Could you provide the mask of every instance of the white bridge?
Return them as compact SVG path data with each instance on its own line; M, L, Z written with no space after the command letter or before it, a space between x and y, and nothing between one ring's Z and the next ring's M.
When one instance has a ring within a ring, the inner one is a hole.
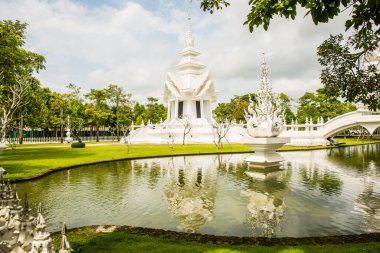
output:
M373 135L376 129L380 127L380 115L378 112L374 112L364 109L358 109L358 110L341 115L325 122L322 120L318 120L318 122L314 124L311 120L307 120L305 124L294 124L286 125L286 130L281 133L280 137L291 137L291 145L325 145L327 137L333 137L336 135L352 128L361 126L367 131L369 135Z

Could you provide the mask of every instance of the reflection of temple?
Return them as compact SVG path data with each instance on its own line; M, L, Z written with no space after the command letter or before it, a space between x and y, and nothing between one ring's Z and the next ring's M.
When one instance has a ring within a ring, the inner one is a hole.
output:
M247 207L247 220L252 226L254 235L260 235L268 237L274 236L279 232L281 232L281 221L284 215L285 205L285 196L289 188L288 184L290 180L291 172L290 170L279 170L270 172L266 172L261 170L251 171L246 173L251 179L250 187L240 193L244 196L250 197Z
M170 177L169 181L165 189L165 193L168 203L168 211L176 217L180 224L178 228L181 230L192 232L199 230L202 225L213 218L213 214L217 185L217 166L214 164L206 164L202 162L202 158L194 159L196 157L192 157L188 160L186 156L179 158L173 158L175 166L170 166L167 172Z
M171 157L156 159L149 159L137 161L132 161L132 165L136 174L142 168L147 173L154 175L150 181L155 182L154 178L158 177L165 178L164 194L167 200L167 209L170 215L178 222L177 229L181 231L194 232L199 231L206 223L214 218L215 201L217 193L217 185L218 177L232 176L239 178L245 177L244 172L242 168L241 157L232 155L221 155L219 156L197 156Z

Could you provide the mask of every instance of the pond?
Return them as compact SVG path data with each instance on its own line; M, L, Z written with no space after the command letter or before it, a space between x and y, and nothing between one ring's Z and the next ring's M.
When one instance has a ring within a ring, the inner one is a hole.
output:
M34 211L40 201L44 207L44 214L50 231L58 231L60 222L65 221L69 228L91 225L116 224L220 235L294 237L318 236L380 232L380 144L324 150L281 153L285 160L283 170L272 171L254 170L243 160L250 154L233 154L198 156L184 156L113 162L81 167L69 170L57 172L37 180L18 184L18 191L21 197L24 192L28 192L30 203Z

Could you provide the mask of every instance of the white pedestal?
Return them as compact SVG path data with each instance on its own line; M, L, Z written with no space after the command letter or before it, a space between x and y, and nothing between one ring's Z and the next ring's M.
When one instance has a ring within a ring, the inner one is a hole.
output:
M289 142L290 138L282 137L272 137L270 138L253 138L245 143L256 152L254 154L246 158L246 162L251 166L258 168L267 168L276 167L280 166L284 159L280 154L275 151L278 149L288 142Z

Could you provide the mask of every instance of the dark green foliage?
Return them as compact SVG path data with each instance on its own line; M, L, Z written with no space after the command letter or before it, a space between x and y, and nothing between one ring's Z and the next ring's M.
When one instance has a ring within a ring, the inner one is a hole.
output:
M342 34L335 36L331 36L318 47L318 59L321 65L324 67L321 74L321 79L323 84L333 87L334 91L350 102L361 102L369 106L369 108L375 110L380 108L380 74L375 65L363 66L365 63L365 58L368 52L364 50L354 52L353 46L354 43L351 37L346 42Z
M81 142L75 142L71 144L71 148L85 148L85 143Z
M318 118L323 117L325 121L329 118L333 118L342 114L352 111L356 110L356 108L353 104L346 102L344 103L339 100L339 89L330 86L326 86L319 89L315 92L317 93L306 92L303 96L299 98L299 105L297 113L297 118L299 123L305 123L306 117L308 120L311 116L313 122L317 122Z
M213 112L215 115L217 121L219 122L223 122L227 119L228 121L232 121L235 120L236 122L245 121L244 114L245 116L245 109L246 111L249 104L249 99L251 98L254 102L255 100L255 94L251 93L252 94L247 94L240 96L234 95L236 96L232 99L231 99L229 103L219 103L217 107L215 108Z

